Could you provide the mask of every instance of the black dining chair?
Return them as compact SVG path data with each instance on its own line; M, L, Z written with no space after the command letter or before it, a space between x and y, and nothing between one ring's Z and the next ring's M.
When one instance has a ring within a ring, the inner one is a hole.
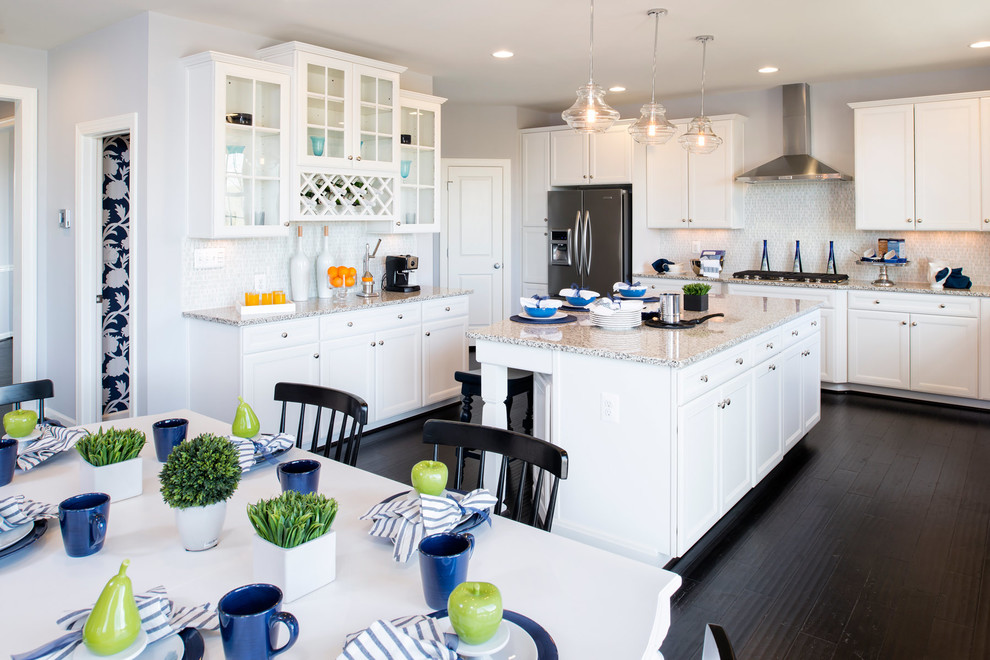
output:
M505 516L547 531L551 529L560 479L567 479L568 459L566 451L550 443L528 435L499 428L453 421L429 420L424 424L423 443L434 445L434 460L438 458L438 448L442 445L456 448L456 465L455 488L461 489L463 480L463 454L467 449L481 452L476 489L482 487L486 452L494 452L502 455L497 488L493 493L498 501L495 510ZM536 469L530 516L523 517L526 478L531 466ZM510 501L508 496L510 476L509 459L516 459L523 467ZM539 515L543 496L546 513L541 521ZM548 487L544 485L545 477L549 479Z
M54 396L52 380L47 379L12 384L0 387L0 407L12 404L15 410L21 408L21 403L32 401L37 401L39 422L59 426L63 425L55 420L46 420L44 413L44 400Z
M352 466L356 465L364 428L368 419L368 406L364 400L346 392L330 388L306 384L279 382L274 387L274 400L282 402L279 432L285 432L287 410L290 403L300 403L296 446ZM316 411L311 440L309 447L303 447L306 413L308 405L315 407ZM320 437L321 423L324 409L331 412L325 438Z
M722 627L716 624L707 624L705 632L702 654L702 660L736 660L733 648L725 631Z

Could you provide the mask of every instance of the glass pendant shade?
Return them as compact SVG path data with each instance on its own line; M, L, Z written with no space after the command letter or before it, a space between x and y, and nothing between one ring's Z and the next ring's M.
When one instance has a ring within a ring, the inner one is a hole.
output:
M604 98L605 93L603 87L591 81L577 89L577 98L574 104L562 113L562 117L568 125L576 131L582 133L600 133L608 129L619 117L619 112L608 105Z
M628 131L636 142L648 145L660 145L669 141L676 131L676 127L666 119L664 106L660 103L652 102L643 105L641 109L641 116L634 124L630 125Z
M704 115L691 120L686 133L681 136L678 141L687 152L698 154L707 154L712 152L722 144L723 140L714 133L710 119Z

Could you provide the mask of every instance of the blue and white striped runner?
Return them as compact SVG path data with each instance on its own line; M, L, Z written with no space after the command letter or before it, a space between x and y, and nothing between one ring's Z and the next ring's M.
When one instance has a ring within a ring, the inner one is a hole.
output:
M18 455L16 465L21 470L28 471L57 454L72 448L79 440L90 433L86 430L75 428L67 428L47 425L43 426L42 436L27 446L24 452Z
M416 615L391 620L376 620L365 630L348 636L343 650L336 660L457 660L457 656L453 649L457 647L457 636L452 633L443 633L436 619L421 615Z
M5 532L21 525L45 518L58 518L58 506L26 499L23 495L16 495L0 499L0 532Z
M153 643L186 627L191 627L208 630L218 630L219 623L215 609L209 603L192 607L175 607L173 601L169 600L164 586L158 586L145 593L134 595L144 631L148 634L148 644ZM12 660L60 660L70 657L74 649L82 643L82 629L92 608L87 608L69 612L58 619L57 625L71 632L47 644L28 652L11 656Z
M426 536L450 530L476 513L481 513L494 507L497 501L486 489L478 489L465 494L448 492L443 496L420 495L414 490L375 505L359 519L374 520L369 535L390 539L394 541L393 559L398 562L406 562L417 549L420 541Z
M253 439L246 438L230 435L228 437L238 451L238 462L243 472L249 471L262 459L273 464L278 462L271 456L275 453L291 448L295 442L295 437L290 434L281 433L276 435L262 434Z

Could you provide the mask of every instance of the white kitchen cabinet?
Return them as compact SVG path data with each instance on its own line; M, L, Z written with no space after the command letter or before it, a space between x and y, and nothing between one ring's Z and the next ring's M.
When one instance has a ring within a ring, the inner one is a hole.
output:
M363 399L369 405L369 423L374 422L374 413L376 409L375 392L376 377L375 362L377 342L375 334L371 332L320 341L321 371L320 382L324 386L348 392Z
M910 341L909 314L896 312L850 309L848 313L848 344L849 348L848 367L849 382L902 389L910 389Z
M520 132L522 227L522 295L527 297L533 295L547 295L548 269L548 191L550 187L550 132L545 130Z
M979 354L979 319L971 318L912 314L910 318L910 388L915 391L971 398L977 398L979 390L979 364L976 358Z
M466 371L468 367L468 359L465 349L464 336L468 328L468 323L466 315L453 318L424 322L422 336L422 371L423 375L422 392L423 404L427 405L457 397L460 392L460 383L454 380L454 372L459 371Z
M752 480L752 487L760 482L779 462L783 454L781 434L782 421L782 379L783 369L779 368L780 359L776 355L756 367L754 379L754 404Z
M774 361L781 373L781 409L780 413L782 446L784 454L795 445L820 419L820 392L819 367L820 335L808 337L784 350Z
M854 108L856 197L857 230L978 230L981 224L980 135L980 102L978 98L955 98L902 103L889 102L849 104Z
M800 381L802 432L802 437L821 419L820 372L820 358L821 336L804 340L797 348L800 366Z
M739 228L743 226L743 185L735 182L735 175L743 169L744 153L743 117L739 115L727 115L712 118L713 129L725 142L711 154L690 154L681 147L676 139L687 130L687 119L674 122L678 129L674 137L665 144L654 146L636 145L636 168L642 171L636 178L644 182L646 225L651 228Z
M542 285L545 289L548 282L548 256L549 244L547 226L538 227L522 227L523 250L522 259L522 281L524 285Z
M572 130L551 131L550 136L550 184L554 186L631 184L633 177L633 142L627 128L631 122L618 122L603 133L582 134Z
M990 97L980 98L981 144L981 166L982 182L981 186L982 210L982 217L981 230L990 232Z
M412 327L402 327L381 331L376 334L377 344L375 360L376 377L375 414L376 421L393 417L420 407L422 403L422 352L419 323Z
M316 385L320 384L320 355L319 344L314 343L294 347L266 351L245 355L242 362L243 374L243 397L252 407L262 424L261 431L272 433L278 430L281 412L281 403L274 400L273 396L275 384L279 382L301 383ZM295 434L298 424L298 407L291 407L287 412L286 429Z
M284 66L213 52L208 52L185 58L187 99L187 143L190 149L186 169L188 234L198 238L235 238L281 236L288 232L282 222L288 219L289 123L290 70Z
M984 298L980 300L980 319L979 362L979 372L980 376L979 393L980 398L986 400L990 400L990 299Z
M398 217L395 223L397 233L435 233L440 231L439 212L440 197L439 186L441 178L440 163L441 105L445 102L444 98L402 91L400 105L400 200Z
M752 377L748 375L731 381L721 388L724 395L724 404L719 410L721 428L719 450L720 505L723 514L733 507L752 486L752 442L753 388Z

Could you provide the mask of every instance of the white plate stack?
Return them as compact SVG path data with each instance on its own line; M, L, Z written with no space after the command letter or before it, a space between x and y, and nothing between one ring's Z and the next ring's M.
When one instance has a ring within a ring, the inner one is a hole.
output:
M615 330L623 330L635 328L642 324L641 310L613 310L609 315L597 313L592 309L590 316L592 325L606 329Z

